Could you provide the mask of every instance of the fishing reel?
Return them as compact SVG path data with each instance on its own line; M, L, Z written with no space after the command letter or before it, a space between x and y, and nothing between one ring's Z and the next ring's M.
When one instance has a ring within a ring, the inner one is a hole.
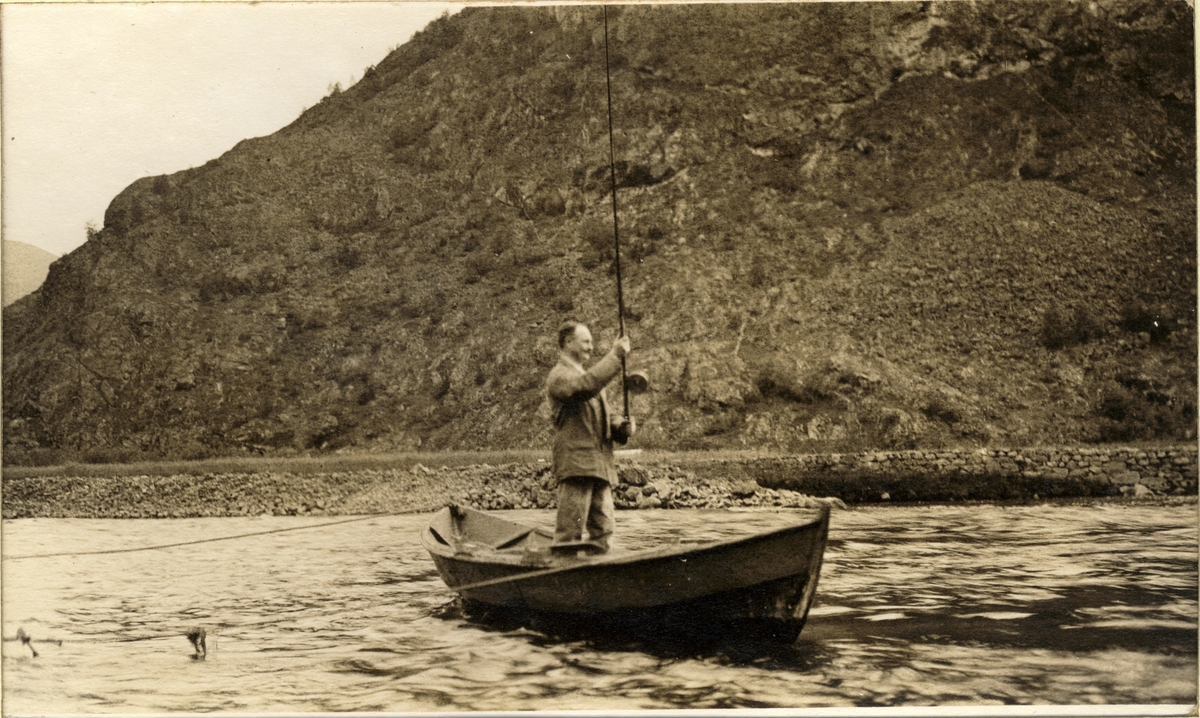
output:
M630 372L624 376L624 386L627 392L633 394L642 394L649 391L649 380L647 375L643 372Z

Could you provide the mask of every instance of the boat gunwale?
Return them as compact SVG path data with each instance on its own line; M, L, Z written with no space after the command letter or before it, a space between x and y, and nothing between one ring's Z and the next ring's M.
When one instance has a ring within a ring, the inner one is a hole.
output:
M534 565L519 562L519 553L509 554L516 560L512 562L483 559L477 556L456 553L453 547L442 543L432 538L432 528L428 523L421 534L422 542L430 553L435 553L445 559L463 563L502 566L513 569L527 569L496 580L519 581L526 578L533 579L550 573L561 574L596 568L634 564L705 553L804 532L829 522L830 509L827 505L816 509L799 509L806 512L815 512L817 516L804 522L765 532L695 544L670 544L639 551L578 559L573 563ZM474 509L469 509L523 528L528 525ZM501 552L496 551L489 556L503 556ZM459 591L459 587L449 586L452 590ZM440 511L450 511L449 506Z

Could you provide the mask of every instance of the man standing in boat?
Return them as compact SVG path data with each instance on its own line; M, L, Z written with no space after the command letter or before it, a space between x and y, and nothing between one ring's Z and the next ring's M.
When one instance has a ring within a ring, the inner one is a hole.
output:
M620 373L623 359L631 351L628 336L618 338L608 353L591 367L585 369L584 364L591 356L593 341L589 329L577 321L566 321L558 328L559 362L550 371L546 384L546 390L556 431L553 446L552 471L558 486L558 510L554 544L565 550L587 549L604 552L610 549L610 538L615 526L612 488L618 481L613 454L613 442L625 444L637 428L632 418L612 414L603 389ZM582 540L585 527L588 535L586 545Z

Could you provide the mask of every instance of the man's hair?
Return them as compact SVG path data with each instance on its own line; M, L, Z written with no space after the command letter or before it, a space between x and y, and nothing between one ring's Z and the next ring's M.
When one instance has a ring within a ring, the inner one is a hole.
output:
M558 345L560 349L564 348L567 340L574 335L576 328L580 326L580 322L573 320L568 320L560 324L557 332L558 338Z

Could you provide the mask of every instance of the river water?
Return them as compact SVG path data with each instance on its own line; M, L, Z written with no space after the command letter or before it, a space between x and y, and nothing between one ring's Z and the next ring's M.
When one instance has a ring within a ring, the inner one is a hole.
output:
M1041 704L1169 704L1193 704L1197 698L1197 505L1096 504L868 507L834 512L816 603L799 641L794 646L699 650L594 637L565 643L520 627L464 620L418 540L426 515L374 517L350 523L131 553L20 558L37 554L118 550L309 526L336 519L284 517L153 520L28 519L3 522L3 714L183 712L412 711L828 707ZM624 542L723 536L780 525L787 513L671 510L618 513L618 534ZM184 633L193 626L207 629L208 658L196 661ZM516 519L552 524L549 512L513 511ZM19 628L33 638L31 647L13 639Z

